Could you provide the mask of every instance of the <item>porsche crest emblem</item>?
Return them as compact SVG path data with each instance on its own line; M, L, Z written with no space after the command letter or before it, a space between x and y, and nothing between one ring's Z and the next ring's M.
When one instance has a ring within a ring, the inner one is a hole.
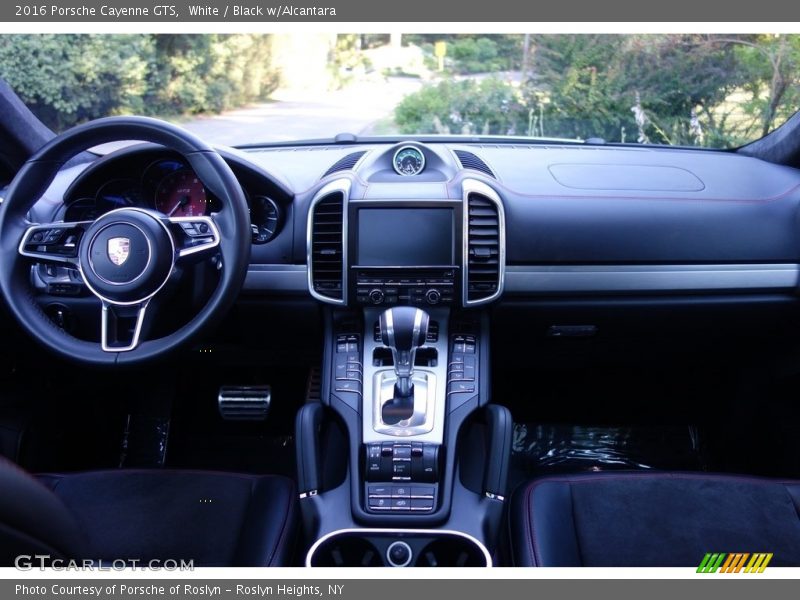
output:
M125 237L114 237L107 240L107 252L109 260L116 266L120 266L124 264L130 255L130 239Z

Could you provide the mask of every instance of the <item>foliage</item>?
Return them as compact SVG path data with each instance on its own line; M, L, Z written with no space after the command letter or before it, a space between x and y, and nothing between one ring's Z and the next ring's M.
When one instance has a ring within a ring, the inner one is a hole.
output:
M361 52L363 39L355 34L337 35L336 45L328 66L332 74L334 87L340 88L345 86L353 81L357 73L365 73L371 66L370 60Z
M649 141L654 143L683 144L701 143L707 136L717 142L724 141L727 133L708 115L746 80L746 71L740 68L730 46L715 43L707 37L692 35L632 36L576 35L572 36L536 36L533 68L538 78L529 89L528 96L533 104L545 103L544 112L547 116L548 135L567 137L601 137L610 141ZM534 87L544 90L547 94L535 94Z
M498 45L491 39L484 36L479 38L468 38L455 41L449 48L448 53L454 64L457 73L472 73L491 72L508 69L508 61L499 55Z
M421 46L430 57L430 65L435 67L436 61L433 57L433 45L438 41L444 41L447 45L446 63L448 72L457 74L488 73L521 68L523 35L513 34L504 35L440 34L412 34L403 36L403 41Z
M729 147L760 137L790 116L800 105L800 36L632 35L531 35L530 76L519 88L497 82L484 89L478 84L440 84L405 100L396 110L396 121L405 133L431 132L438 123L446 130L458 129L459 123L452 115L467 115L468 131L479 134L488 122L490 132L581 139L599 137L612 142L638 142ZM473 37L465 47L476 57L478 40Z
M0 35L0 74L38 116L48 124L59 129L97 116L113 114L120 109L138 111L144 108L141 98L147 87L146 81L150 64L154 59L154 45L148 36L118 36L108 37L81 35Z
M756 137L764 134L787 119L800 105L800 35L754 35L717 38L716 43L732 45L737 54L737 59L750 76L742 87L746 98L741 102L739 119L741 134L746 137Z
M84 121L113 114L178 114L220 111L263 98L277 87L277 76L269 61L269 42L265 35L55 35L0 35L0 74L39 117L50 127L59 130Z
M277 77L269 62L270 51L268 38L262 36L240 35L164 35L155 37L155 61L151 66L149 96L157 112L186 113L217 112L263 98L277 87Z
M623 51L625 37L610 35L577 35L573 36L538 36L534 38L535 47L533 69L536 76L535 85L528 85L525 91L526 99L546 125L538 124L541 135L569 138L584 138L596 136L608 139L623 127L632 125L633 119L629 108L634 103L625 100L619 74L621 66L617 65L617 58Z
M436 85L426 87L416 93L405 97L395 110L395 120L401 132L410 134L423 132L448 133L455 134L514 135L523 120L523 109L517 90L512 86L495 78L488 78L477 82L471 79L459 81L445 80Z

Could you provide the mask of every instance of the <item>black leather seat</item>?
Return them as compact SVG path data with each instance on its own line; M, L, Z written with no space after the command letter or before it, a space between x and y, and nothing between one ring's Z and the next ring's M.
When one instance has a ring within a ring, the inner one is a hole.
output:
M754 552L774 553L770 566L800 566L800 481L783 481L741 476L696 473L606 472L541 478L522 486L513 494L510 512L510 530L514 564L529 566L698 566L707 552Z
M282 477L211 472L156 470L117 470L31 476L8 461L0 459L0 566L11 566L18 555L48 554L55 558L101 560L193 560L195 566L280 566L289 564L294 543L296 496L293 481Z

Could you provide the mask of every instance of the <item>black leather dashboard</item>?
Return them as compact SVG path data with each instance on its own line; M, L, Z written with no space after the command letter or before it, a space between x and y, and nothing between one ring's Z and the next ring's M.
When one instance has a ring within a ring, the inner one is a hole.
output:
M274 240L254 251L246 291L281 294L306 292L306 222L311 199L325 184L342 177L351 181L353 199L392 200L459 199L461 182L467 177L487 183L500 195L506 213L507 293L669 292L702 289L718 290L789 289L796 285L800 255L798 211L800 204L800 171L731 152L686 149L603 146L448 142L419 144L429 156L429 177L403 177L392 172L387 161L394 143L288 146L226 151L225 158L246 180L246 186L270 188L287 206L287 220ZM42 217L53 214L68 186L75 190L82 166L64 172L35 210ZM486 170L462 169L463 152L476 157ZM118 157L104 157L104 168L111 170L132 150L122 150ZM350 167L328 174L329 169L352 156L359 157Z

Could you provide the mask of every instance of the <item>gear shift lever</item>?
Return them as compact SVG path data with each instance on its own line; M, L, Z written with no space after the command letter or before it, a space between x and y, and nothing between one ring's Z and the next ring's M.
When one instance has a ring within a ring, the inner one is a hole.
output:
M414 403L414 392L411 380L417 348L425 344L429 323L429 315L423 310L407 306L389 308L380 316L380 329L382 342L392 350L394 368L397 379L394 389L394 398L383 405L382 410L383 422L390 425L409 418L413 415Z

